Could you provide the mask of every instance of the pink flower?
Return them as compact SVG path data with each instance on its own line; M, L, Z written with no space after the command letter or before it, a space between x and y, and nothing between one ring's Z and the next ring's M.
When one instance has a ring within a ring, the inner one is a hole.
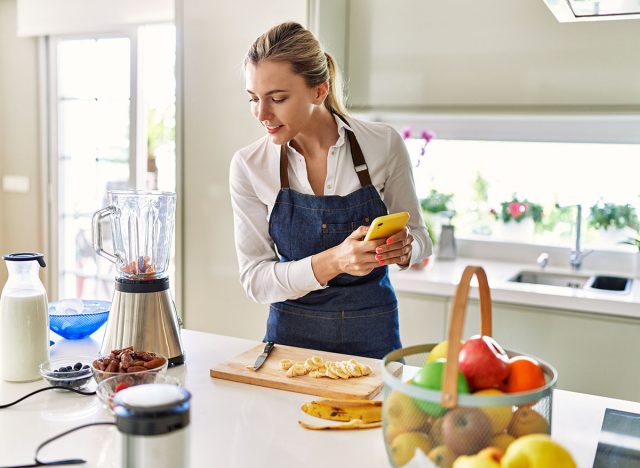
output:
M430 142L435 136L435 134L426 129L423 129L421 133L421 138L425 140L426 143Z
M513 202L508 205L508 208L509 212L514 219L516 219L524 215L526 212L528 208L528 204L525 203Z
M411 136L411 127L404 127L402 131L402 136L403 140L409 139Z

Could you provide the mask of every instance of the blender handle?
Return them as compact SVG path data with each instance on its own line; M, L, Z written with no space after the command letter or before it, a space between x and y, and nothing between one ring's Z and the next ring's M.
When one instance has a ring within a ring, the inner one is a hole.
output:
M110 216L114 213L115 209L112 205L99 210L93 214L92 221L92 233L93 247L96 253L112 262L117 264L119 259L116 255L106 251L103 248L103 237L101 225L101 222L103 218Z

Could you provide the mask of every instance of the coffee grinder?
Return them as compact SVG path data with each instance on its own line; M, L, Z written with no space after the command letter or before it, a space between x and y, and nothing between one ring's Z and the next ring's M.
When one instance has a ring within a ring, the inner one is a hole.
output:
M184 353L179 330L179 321L174 302L170 293L168 271L174 227L176 194L171 192L135 191L108 191L110 205L94 213L92 221L93 246L97 254L111 261L116 267L115 290L101 350L101 354L108 354L112 350L132 346L136 349L159 353L167 357L170 366L184 364ZM105 251L103 243L110 230L113 253ZM102 229L107 222L112 226L109 231Z

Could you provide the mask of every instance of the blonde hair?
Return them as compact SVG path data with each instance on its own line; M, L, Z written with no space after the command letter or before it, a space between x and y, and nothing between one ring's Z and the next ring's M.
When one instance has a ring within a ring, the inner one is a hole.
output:
M330 112L344 116L348 114L344 102L341 74L335 61L329 53L323 51L321 45L314 35L300 24L293 22L286 22L273 27L256 39L249 49L244 61L245 68L248 63L256 65L265 60L271 60L289 63L296 74L301 75L309 87L316 86L328 80L329 84L329 89L327 97L324 102L325 106Z

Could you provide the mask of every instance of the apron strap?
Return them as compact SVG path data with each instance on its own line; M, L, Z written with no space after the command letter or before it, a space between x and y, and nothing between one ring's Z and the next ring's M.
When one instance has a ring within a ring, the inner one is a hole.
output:
M358 177L362 187L373 184L372 183L366 162L360 146L353 132L349 129L345 129L349 140L354 168ZM348 121L341 114L335 114L347 125L349 125Z
M286 143L280 146L280 171L281 189L289 188L288 169L288 160L287 156Z
M369 185L372 185L372 183L366 162L360 146L353 132L349 129L345 129L347 134L351 150L353 165L362 187ZM280 146L280 172L281 188L289 188L288 169L288 160L287 156L286 143ZM335 114L347 125L350 125L344 117L339 114Z

